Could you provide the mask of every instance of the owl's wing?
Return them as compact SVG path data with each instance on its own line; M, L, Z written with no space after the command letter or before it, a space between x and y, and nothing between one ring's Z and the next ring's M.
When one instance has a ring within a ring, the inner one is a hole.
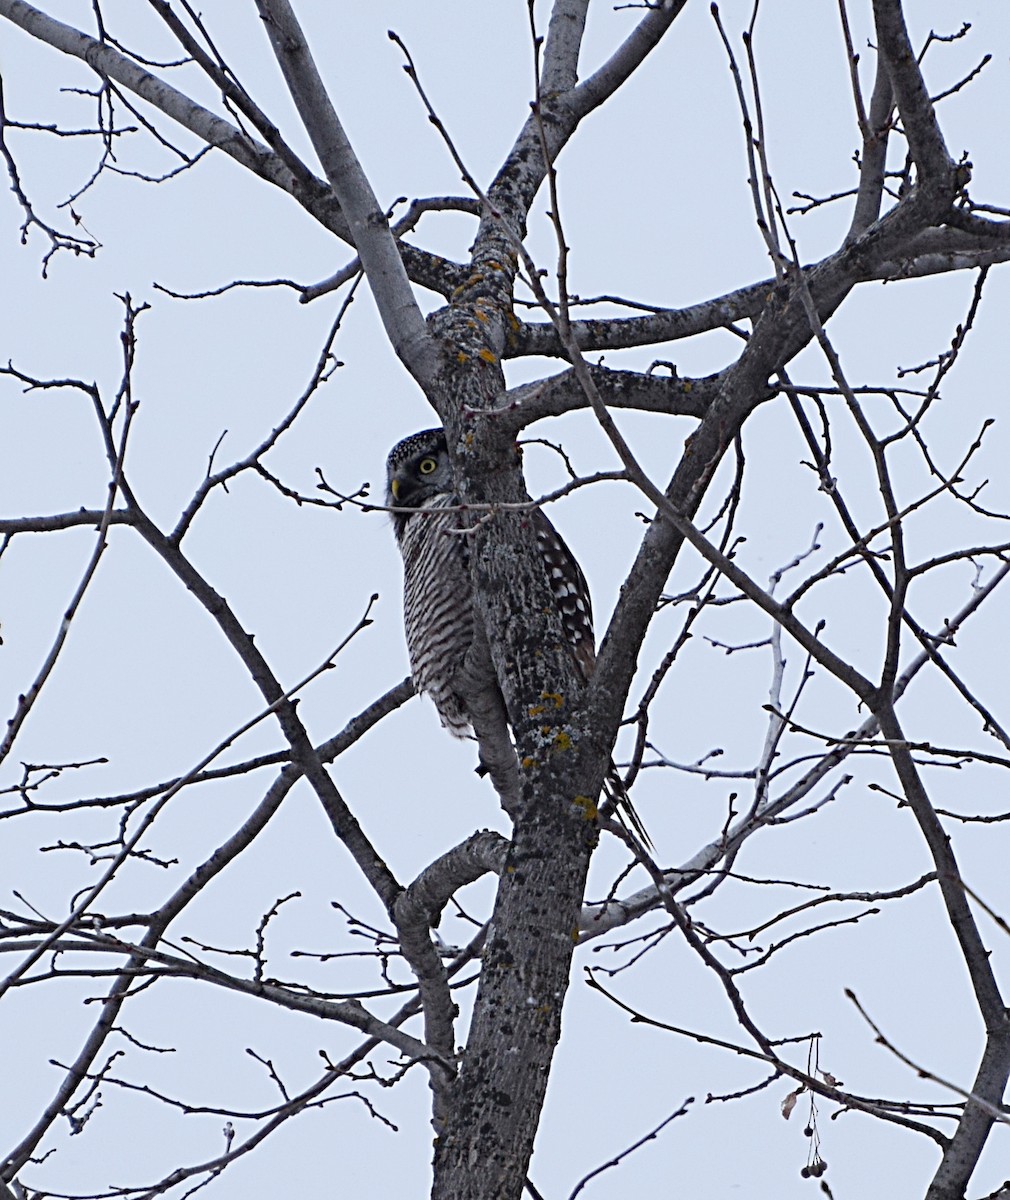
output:
M550 521L540 510L536 508L533 512L533 523L539 547L543 557L549 582L573 656L584 679L589 680L595 665L595 642L591 601L585 576L570 549Z

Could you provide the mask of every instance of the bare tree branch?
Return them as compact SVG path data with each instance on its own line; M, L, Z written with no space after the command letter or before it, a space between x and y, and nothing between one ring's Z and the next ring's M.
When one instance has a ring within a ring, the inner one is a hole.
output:
M328 96L300 26L287 0L256 0L284 77L329 181L337 197L391 343L400 359L422 387L429 386L437 368L436 351L411 288L400 254L381 209Z

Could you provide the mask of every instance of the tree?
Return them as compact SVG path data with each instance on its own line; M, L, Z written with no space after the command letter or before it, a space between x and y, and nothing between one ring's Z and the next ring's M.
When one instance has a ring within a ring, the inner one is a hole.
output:
M998 429L985 385L967 396L957 381L1005 286L990 269L1010 257L1005 181L945 133L948 108L984 146L984 111L999 109L968 32L910 33L899 0L842 8L810 61L837 73L810 102L778 103L779 72L762 65L783 54L798 74L793 38L765 42L757 5L742 18L678 1L597 15L583 0L496 14L495 37L475 32L467 113L447 104L449 69L430 71L406 33L390 49L440 184L403 207L393 146L407 154L412 133L395 125L356 151L340 114L394 87L358 76L359 96L326 67L335 26L306 32L287 0L257 0L262 46L251 9L198 15L188 4L93 6L90 33L60 23L55 7L0 0L14 53L44 61L70 92L54 117L29 118L35 81L20 73L3 100L3 148L22 234L57 312L134 215L119 209L119 230L89 232L122 195L141 217L140 243L163 242L189 278L149 293L149 279L120 262L121 362L113 387L62 328L50 359L12 333L6 375L7 475L17 509L1 523L6 570L34 610L3 612L9 713L3 814L20 871L2 923L3 1000L14 1022L35 1015L30 1112L22 1104L2 1170L7 1193L179 1195L213 1180L217 1189L322 1107L328 1129L336 1099L360 1105L377 1129L398 1086L415 1131L432 1118L436 1197L540 1195L539 1159L531 1163L575 966L585 1025L622 1029L628 1019L653 1031L650 1051L697 1054L711 1107L704 1118L695 1085L663 1078L663 1114L650 1128L635 1105L632 1067L592 1095L570 1123L582 1141L577 1163L558 1154L560 1188L577 1191L599 1160L622 1170L694 1121L741 1138L746 1107L805 1116L803 1177L827 1181L818 1111L851 1113L929 1200L990 1186L1008 1173L982 1158L996 1126L1004 1124L1010 1029L992 939L1004 935L998 781L1008 764L994 603L1007 570ZM410 681L380 683L379 654L360 649L370 623L400 653L393 605L363 606L379 536L357 430L371 465L399 436L437 420L445 426L460 493L477 606L510 714L515 753L503 728L480 729L483 759L519 782L510 823L415 702L425 737L404 738ZM609 528L599 563L614 586L595 672L584 685L567 652L527 516L532 505L570 500ZM600 111L613 113L644 174L654 155L678 157L677 194L606 213L616 171L594 158L595 184L566 159ZM646 224L667 302L578 297L620 222ZM691 55L717 55L745 142L715 141L703 125L697 165L677 146L689 120L669 97L679 71L698 105ZM701 222L707 175L732 162L767 264L741 277L739 254L717 215L697 252L688 214ZM110 1163L137 1104L159 1130L176 1112L211 1122L167 1166L161 1144L144 1147L147 1170L125 1182ZM776 161L776 115L831 151L792 208ZM631 839L600 797L614 747L656 857ZM389 347L436 415L393 430ZM387 349L345 333L349 304L366 279ZM245 234L239 227L252 189L267 185L288 202ZM360 394L315 426L324 397L343 387L335 352L347 358ZM310 624L332 636L333 593L360 610L321 659ZM522 128L486 163L482 136L502 112ZM318 474L320 430L341 435L340 468ZM251 333L242 342L244 389L235 389L229 321ZM320 1021L340 1052L308 1075ZM910 939L925 955L903 978L890 970ZM220 240L243 268L213 283ZM294 283L340 251L340 268L320 283ZM521 89L509 50L525 54L533 93ZM346 931L326 920L319 866ZM236 1060L241 1038L274 1047L249 1051L256 1077ZM920 1015L957 1039L925 1042ZM647 109L636 89L659 85L662 108ZM285 238L311 224L313 240L295 253ZM858 1150L830 1178L859 1179ZM339 1164L362 1187L374 1165ZM708 291L708 299L674 306L671 293ZM84 187L65 179L90 154ZM873 314L848 306L872 288Z

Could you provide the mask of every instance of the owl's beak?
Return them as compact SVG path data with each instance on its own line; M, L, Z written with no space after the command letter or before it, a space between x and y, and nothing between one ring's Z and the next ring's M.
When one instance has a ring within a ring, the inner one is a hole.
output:
M391 481L390 488L394 500L399 501L400 481L395 478Z

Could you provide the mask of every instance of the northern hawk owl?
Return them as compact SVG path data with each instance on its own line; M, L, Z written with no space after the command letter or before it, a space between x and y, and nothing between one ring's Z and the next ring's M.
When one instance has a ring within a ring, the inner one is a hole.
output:
M393 526L404 564L404 622L413 678L417 690L431 696L442 723L456 738L470 735L471 723L457 682L474 635L476 617L473 608L467 543L443 429L425 430L399 441L387 458L387 505L420 512L393 512ZM595 646L590 599L585 577L566 543L539 509L532 509L530 514L551 589L573 658L586 681L595 667ZM615 769L607 780L617 802L646 844L648 839L622 788Z

